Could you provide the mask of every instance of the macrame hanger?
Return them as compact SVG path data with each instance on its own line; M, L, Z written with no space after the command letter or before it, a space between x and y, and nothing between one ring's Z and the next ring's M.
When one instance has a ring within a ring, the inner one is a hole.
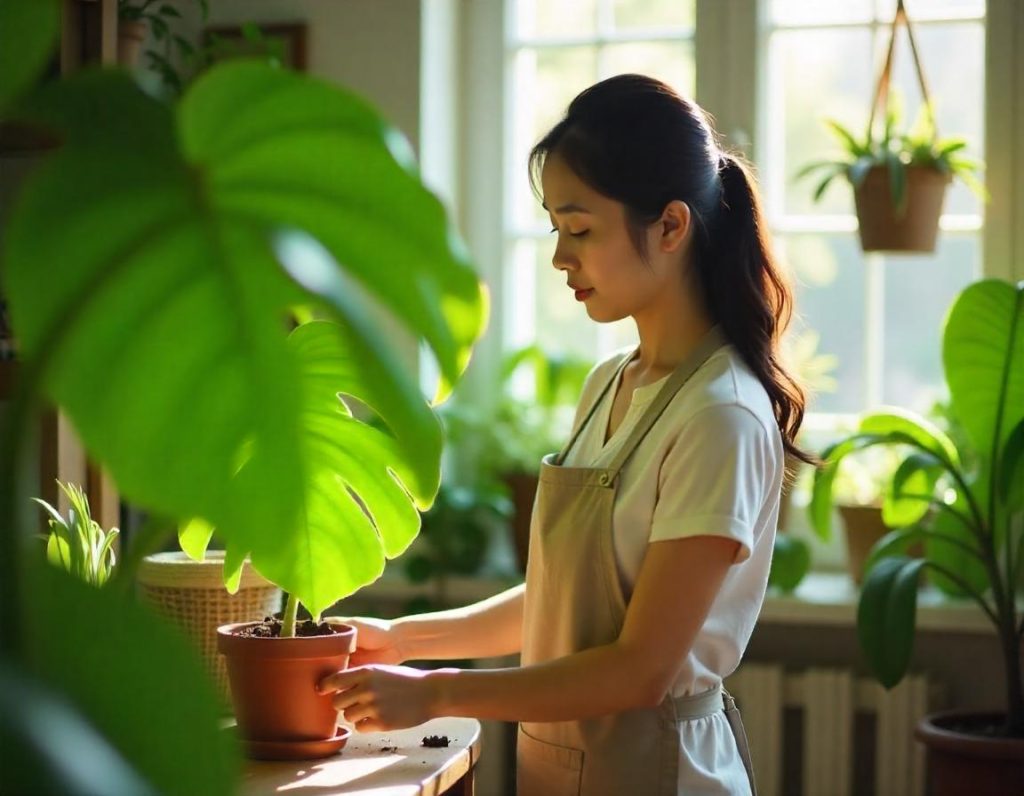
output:
M898 0L895 16L891 26L890 38L885 61L877 82L870 113L867 131L869 139L871 139L877 109L881 107L884 113L888 104L893 58L896 38L900 24L906 27L909 42L923 101L934 131L937 133L930 97L923 71L910 19L905 9L904 0Z

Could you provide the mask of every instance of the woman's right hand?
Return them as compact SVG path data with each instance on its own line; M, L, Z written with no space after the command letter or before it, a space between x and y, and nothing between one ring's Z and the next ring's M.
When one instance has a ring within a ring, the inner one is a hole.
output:
M395 665L403 663L407 658L400 645L398 629L393 621L364 617L351 618L333 617L326 617L326 621L331 624L346 624L356 629L356 651L350 656L349 668L372 664L386 664Z

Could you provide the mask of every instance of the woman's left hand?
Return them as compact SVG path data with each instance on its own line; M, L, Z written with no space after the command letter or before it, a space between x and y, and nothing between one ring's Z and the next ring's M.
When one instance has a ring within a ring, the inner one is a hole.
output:
M319 684L320 693L336 692L332 699L333 705L360 732L375 732L401 729L417 725L435 717L432 712L436 696L432 681L428 677L429 672L403 666L375 664L337 672L326 677Z

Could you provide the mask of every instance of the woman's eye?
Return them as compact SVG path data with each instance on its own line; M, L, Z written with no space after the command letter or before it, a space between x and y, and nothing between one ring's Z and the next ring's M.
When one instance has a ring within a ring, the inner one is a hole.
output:
M585 236L589 233L589 230L584 230L579 232L575 232L567 231L567 234L575 238L581 238ZM556 227L552 227L550 231L552 233L558 233L559 231Z

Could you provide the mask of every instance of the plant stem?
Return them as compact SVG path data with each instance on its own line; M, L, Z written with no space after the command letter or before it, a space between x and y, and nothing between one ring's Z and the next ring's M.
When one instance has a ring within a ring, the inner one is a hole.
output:
M926 565L955 583L959 587L980 606L998 630L1003 627L1002 623L996 612L999 608L997 604L996 610L989 606L982 595L978 592L964 580L947 568L926 559Z
M287 599L282 622L281 637L294 637L295 633L299 602L297 598L293 593L289 593Z

